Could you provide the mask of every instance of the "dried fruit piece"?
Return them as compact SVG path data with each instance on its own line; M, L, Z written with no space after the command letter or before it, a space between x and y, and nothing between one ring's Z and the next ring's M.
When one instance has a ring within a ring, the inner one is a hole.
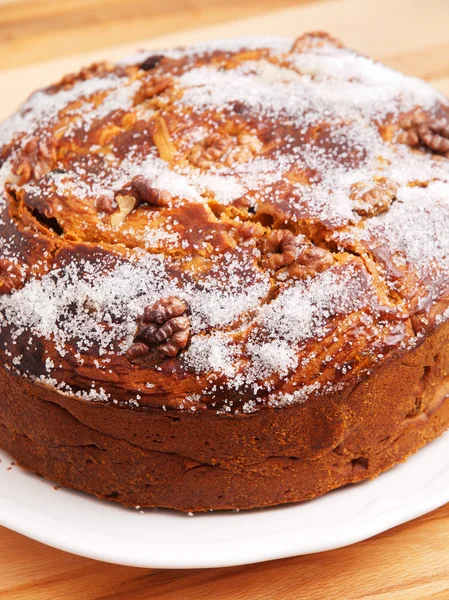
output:
M354 211L361 216L374 216L387 211L396 195L397 189L396 184L384 178L382 178L374 182L370 183L360 182L352 186L351 194L351 198L354 202Z
M135 197L131 195L117 195L116 200L119 207L118 211L111 215L111 226L116 227L124 223L126 218L136 205L137 201Z
M432 150L436 152L445 153L449 152L449 121L444 118L428 120L417 128L417 134L421 142L423 143Z
M294 234L289 230L275 230L270 232L264 237L263 250L266 255L264 262L265 266L270 269L276 270L284 266L287 266L294 262L296 255L296 246Z
M138 200L151 205L166 206L170 203L171 197L167 191L162 190L152 187L150 180L143 175L139 175L134 177L130 185L132 191Z
M128 112L123 115L121 122L122 127L128 130L132 128L136 123L138 119L137 115L132 112Z
M290 171L286 173L286 178L290 181L294 183L298 183L302 185L311 185L312 182L316 182L319 178L319 174L315 171L308 167L304 167L294 166Z
M186 307L185 303L178 298L171 296L160 300L151 306L145 308L143 316L139 318L140 328L134 339L134 344L127 350L127 356L131 361L144 356L153 348L161 357L174 357L187 345L190 334L190 319L185 315Z
M165 57L162 55L149 55L139 66L140 70L148 71L154 68L159 65L160 61Z

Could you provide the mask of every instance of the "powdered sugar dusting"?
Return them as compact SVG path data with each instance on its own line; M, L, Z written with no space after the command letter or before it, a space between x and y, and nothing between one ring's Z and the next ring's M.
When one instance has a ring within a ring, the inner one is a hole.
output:
M0 145L6 144L18 133L31 134L38 127L42 127L49 123L58 116L59 111L65 108L71 103L83 98L88 98L92 95L98 92L112 89L117 86L120 80L114 77L102 79L91 79L79 82L71 90L62 90L51 95L44 91L37 91L23 104L20 110L0 125Z
M437 98L441 100L441 96L425 83L414 78L407 77L352 52L333 49L324 54L320 52L300 54L292 60L291 68L275 65L267 60L248 61L231 71L220 71L210 66L205 66L190 70L179 78L185 90L182 102L198 108L213 106L221 107L232 102L239 101L269 114L283 114L292 119L299 119L303 126L305 117L311 120L320 116L354 119L357 114L365 118L380 117L394 110L406 111L418 106L432 109ZM335 62L340 65L340 69L334 69Z
M14 302L10 302L8 298L0 297L0 307L3 311L3 325L14 323L14 335L19 336L24 329L29 329L37 335L52 339L62 347L68 343L74 343L79 352L97 348L101 352L117 352L117 343L125 349L130 343L135 330L135 319L145 306L150 305L160 298L174 295L186 300L190 306L192 330L198 332L210 326L227 326L247 310L258 305L268 291L267 277L260 276L252 285L247 282L244 289L242 278L233 270L241 264L230 260L227 269L226 285L211 277L195 284L187 281L177 283L170 277L164 257L156 254L147 256L138 262L127 262L113 266L98 279L98 265L94 262L73 263L52 271L41 278L32 280L23 288L13 293Z

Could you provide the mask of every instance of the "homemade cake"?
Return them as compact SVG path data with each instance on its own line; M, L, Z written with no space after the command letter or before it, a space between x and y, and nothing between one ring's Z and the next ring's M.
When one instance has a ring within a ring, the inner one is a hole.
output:
M0 128L1 259L0 264L0 443L22 466L70 487L129 505L169 507L185 511L259 507L309 499L342 485L373 477L396 464L441 433L449 422L449 103L428 84L396 72L350 50L325 34L315 33L292 40L269 38L231 40L166 51L139 53L116 64L96 64L32 95Z

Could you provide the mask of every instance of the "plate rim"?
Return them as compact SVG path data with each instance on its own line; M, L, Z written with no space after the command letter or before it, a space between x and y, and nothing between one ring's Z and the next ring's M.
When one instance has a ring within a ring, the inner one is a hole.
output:
M441 469L428 480L407 496L407 505L403 504L404 496L399 495L389 498L375 497L364 504L361 511L353 517L330 525L325 524L321 526L332 530L330 537L308 535L306 543L299 538L300 531L321 529L316 526L299 530L293 523L292 528L245 535L230 540L212 540L197 542L179 542L174 553L172 543L132 541L112 535L84 530L78 531L67 519L61 528L61 521L44 513L42 519L24 519L24 514L31 509L19 502L14 506L12 501L2 498L0 490L0 525L39 542L66 552L103 562L143 568L183 569L202 568L217 568L244 565L332 550L360 542L437 509L449 501L449 477L443 464ZM387 472L374 480L362 482L330 493L350 495L356 486L373 486L382 487L382 478ZM449 444L449 430L417 453L422 461L424 453L430 454L434 446ZM296 512L301 510L301 503L265 509L257 509L259 513L269 512L275 515L277 510ZM91 502L103 502L83 493L63 488L63 492L82 496ZM414 469L413 457L395 468L409 471ZM193 516L202 520L210 515L203 514ZM27 476L37 477L31 473L22 471ZM249 511L240 511L240 517ZM48 486L54 483L43 480ZM305 502L317 502L319 498ZM103 501L106 509L110 504ZM2 454L11 456L1 449ZM186 514L179 516L189 518Z

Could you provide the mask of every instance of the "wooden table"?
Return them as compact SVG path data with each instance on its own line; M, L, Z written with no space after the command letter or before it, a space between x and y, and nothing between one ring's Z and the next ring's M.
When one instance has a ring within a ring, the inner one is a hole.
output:
M196 570L149 570L112 565L74 556L47 547L4 529L0 529L0 600L363 600L448 600L449 594L449 505L415 521L358 544L335 551L253 565L222 569Z
M428 79L449 94L449 0L337 0L329 2L279 0L0 0L0 118L10 112L27 93L92 59L113 58L138 47L153 46L247 33L296 35L305 30L326 29L341 37L345 42L406 72ZM222 600L449 600L449 504L433 513L357 545L326 553L228 569L174 571L148 570L110 565L74 556L42 545L0 527L0 600ZM250 20L226 25L216 24L225 20L250 15ZM261 16L255 14L283 7L284 12ZM175 31L159 40L140 40ZM31 63L53 58L49 63L37 65ZM116 48L117 44L126 44L126 48ZM85 52L82 58L73 54ZM199 30L185 31L200 26Z

